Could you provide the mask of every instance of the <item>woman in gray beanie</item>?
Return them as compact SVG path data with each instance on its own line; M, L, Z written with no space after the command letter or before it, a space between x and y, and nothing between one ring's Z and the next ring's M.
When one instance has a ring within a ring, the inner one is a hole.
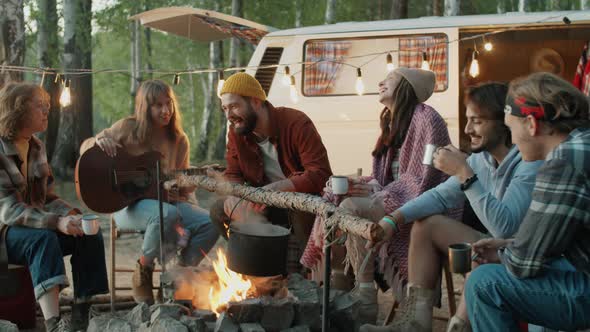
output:
M422 157L425 145L445 146L451 143L446 125L437 111L423 103L432 95L435 84L435 75L432 71L410 68L398 68L388 74L384 80L379 83L379 100L385 107L380 115L380 123L381 133L372 152L373 158L372 176L349 180L351 184L347 195L333 196L330 188L326 188L326 198L357 215L379 222L386 214L391 213L408 201L444 181L447 177L444 173L422 164ZM396 300L401 302L404 296L408 273L407 260L411 224L402 225L390 241L382 245L378 253L365 248L366 240L348 233L346 244L347 255L346 259L347 267L352 267L356 278L356 285L351 294L361 301L359 323L375 323L378 309L377 302L377 291L374 284L374 272L377 265L389 287L393 288ZM319 262L317 253L321 251L323 236L319 225L322 221L318 218L308 245L301 259L303 265L312 268ZM374 264L378 255L378 264Z

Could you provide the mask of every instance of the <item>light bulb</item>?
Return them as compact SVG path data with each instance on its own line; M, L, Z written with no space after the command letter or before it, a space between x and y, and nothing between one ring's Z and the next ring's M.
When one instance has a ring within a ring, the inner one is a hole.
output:
M359 95L363 95L364 93L364 82L363 84L361 69L359 68L357 68L357 78L355 86L357 94Z
M221 98L221 92L225 82L224 77L223 71L219 71L218 74L217 94L218 98Z
M470 66L469 73L473 78L477 77L479 74L479 66L477 56L477 51L474 51L471 64Z
M180 83L180 78L179 74L175 74L173 81L174 86L175 85L179 85Z
M290 96L291 100L293 103L297 103L298 101L298 94L297 89L295 84L295 80L294 76L290 76L289 80L290 82Z
M487 41L484 45L485 50L488 51L488 52L493 50L493 45L492 43L488 41L488 43Z
M427 60L426 52L423 52L422 56L423 60L422 62L421 69L426 70L430 70L430 66L428 61Z
M290 70L289 66L285 66L284 71L284 75L282 81L282 82L285 86L289 86L291 83L291 79Z
M394 66L392 56L390 53L388 53L386 59L386 68L388 72L392 72L390 71L394 70Z
M71 103L71 95L69 83L65 82L62 90L59 101L61 106L64 107L66 107L70 105Z

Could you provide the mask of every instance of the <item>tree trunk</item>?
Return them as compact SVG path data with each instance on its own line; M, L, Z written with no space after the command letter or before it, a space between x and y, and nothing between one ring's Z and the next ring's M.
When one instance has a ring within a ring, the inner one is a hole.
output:
M62 178L71 178L77 157L79 153L78 149L82 141L92 135L92 75L73 75L65 78L71 80L71 86L72 97L70 106L62 108L60 123L60 129L52 161L52 165L55 175ZM92 16L91 7L92 0L63 0L64 26L64 66L65 70L82 68L87 69L92 69L91 54L91 20Z
M23 10L24 0L9 0L11 1L2 0L0 3L0 65L13 66L23 66L24 62L26 45L25 36L24 11ZM21 81L23 78L23 73L14 71L5 71L0 73L0 88L5 83L11 81Z
M455 16L460 15L461 0L444 0L445 12L445 16Z
M196 124L197 126L196 119L197 111L196 104L195 87L193 74L188 74L188 80L190 89L189 90L190 113L192 114L192 122L190 126L190 134L189 132L190 140L188 141L193 141L196 137ZM187 54L186 61L188 70L190 71L194 70L193 66L190 59L190 54Z
M171 181L165 183L165 188L170 188L177 183L180 186L195 186L218 194L222 196L230 195L243 198L249 201L275 207L330 216L326 221L326 225L328 229L332 230L336 227L343 231L358 235L373 242L379 242L383 236L383 229L376 223L366 219L353 215L318 196L303 193L291 192L282 192L236 184L224 181L217 181L210 177L199 175L194 176L180 175L177 180Z
M40 12L45 14L37 16L37 37L38 51L37 55L40 68L53 68L58 67L59 62L58 57L59 49L58 32L58 20L56 6L56 0L37 0L37 5ZM51 105L48 117L48 130L38 135L45 143L48 160L51 160L57 137L59 125L59 118L60 114L59 109L59 86L55 81L55 73L47 72L43 84L43 88L49 93Z
M153 76L151 72L153 70L152 59L152 53L151 32L151 28L145 27L144 28L145 38L145 42L146 56L144 60L145 64L145 68L147 71L146 75L148 79L152 79ZM147 11L151 9L151 5L150 0L145 0L144 7L144 11Z
M407 18L408 16L408 0L392 0L390 15L390 19L400 19Z
M580 0L580 8L581 10L585 10L590 9L590 0Z
M301 0L294 0L295 12L295 27L298 28L302 26L303 3L303 1Z
M441 0L433 0L432 3L432 15L435 16L443 16L442 5L442 4Z
M498 14L502 14L506 12L505 4L504 0L498 0L496 8Z
M324 23L327 24L331 24L335 23L335 16L336 0L326 0L326 4L325 19Z
M131 21L129 24L131 32L131 66L130 89L130 94L131 98L130 103L130 114L134 114L134 103L137 90L142 80L141 73L141 29L139 21Z
M519 0L518 5L518 11L520 12L524 12L528 9L528 5L527 0Z
M555 11L560 10L560 7L559 0L550 0L550 6L551 6L550 10Z

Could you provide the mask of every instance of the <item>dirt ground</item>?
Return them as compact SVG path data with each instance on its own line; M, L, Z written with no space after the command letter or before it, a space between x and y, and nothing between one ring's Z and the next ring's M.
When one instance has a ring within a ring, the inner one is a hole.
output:
M116 240L116 265L119 267L126 267L132 269L135 263L138 258L141 246L141 235L135 234L125 234ZM440 317L433 320L433 332L445 331L446 323L446 318L449 314L446 293L446 286L443 281L443 296L441 309L435 309L435 317ZM99 215L101 222L101 229L105 243L105 255L108 269L110 270L109 262L110 252L109 248L110 240L110 229L109 214ZM56 189L60 196L79 207L84 211L86 211L77 200L73 183L61 183ZM393 297L389 291L386 293L379 292L379 312L378 321L382 322L389 312L393 302ZM213 203L215 196L205 191L198 191L197 195L200 205L207 208ZM131 278L131 273L123 273L121 272L116 274L116 282L117 286L130 286ZM455 289L461 289L464 281L462 276L454 275L454 281ZM44 331L43 321L42 317L38 317L37 328L33 330L24 330L22 331L37 332ZM198 268L200 270L212 270L211 264L205 258ZM211 258L215 258L215 248L225 246L225 241L220 238L215 247L210 253ZM62 291L61 295L72 296L72 289L68 287ZM69 257L65 259L68 276L71 280ZM159 277L158 273L154 273L154 285L159 284ZM130 291L123 291L119 290L116 295L130 295Z

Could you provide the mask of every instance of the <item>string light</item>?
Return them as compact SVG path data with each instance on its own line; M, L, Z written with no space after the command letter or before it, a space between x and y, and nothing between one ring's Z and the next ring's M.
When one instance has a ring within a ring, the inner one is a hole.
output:
M217 91L217 95L220 99L221 97L221 92L225 82L224 76L224 72L222 71L218 71L218 78Z
M364 84L362 78L362 73L361 68L357 68L357 78L355 86L357 94L359 95L363 95L364 93Z
M390 72L394 70L393 58L392 57L391 53L388 53L386 57L386 63L387 61L386 68L389 73Z
M470 76L474 78L478 76L479 74L478 54L478 50L474 50L472 54L472 59L469 71Z
M290 96L291 100L293 103L297 103L299 98L295 82L295 77L291 75L290 78Z
M422 52L422 62L421 69L426 70L430 70L430 65L427 59L427 55L426 52Z
M284 71L284 75L282 80L283 84L283 85L287 86L291 85L290 70L289 66L285 66Z
M72 104L71 103L71 98L70 85L71 81L69 80L64 80L62 91L59 100L61 106L63 107L67 107Z
M486 40L485 35L481 38L483 38L484 45L484 49L489 52L493 50L493 44L488 40Z
M179 85L180 83L180 76L179 74L175 74L174 76L173 83L175 85Z

